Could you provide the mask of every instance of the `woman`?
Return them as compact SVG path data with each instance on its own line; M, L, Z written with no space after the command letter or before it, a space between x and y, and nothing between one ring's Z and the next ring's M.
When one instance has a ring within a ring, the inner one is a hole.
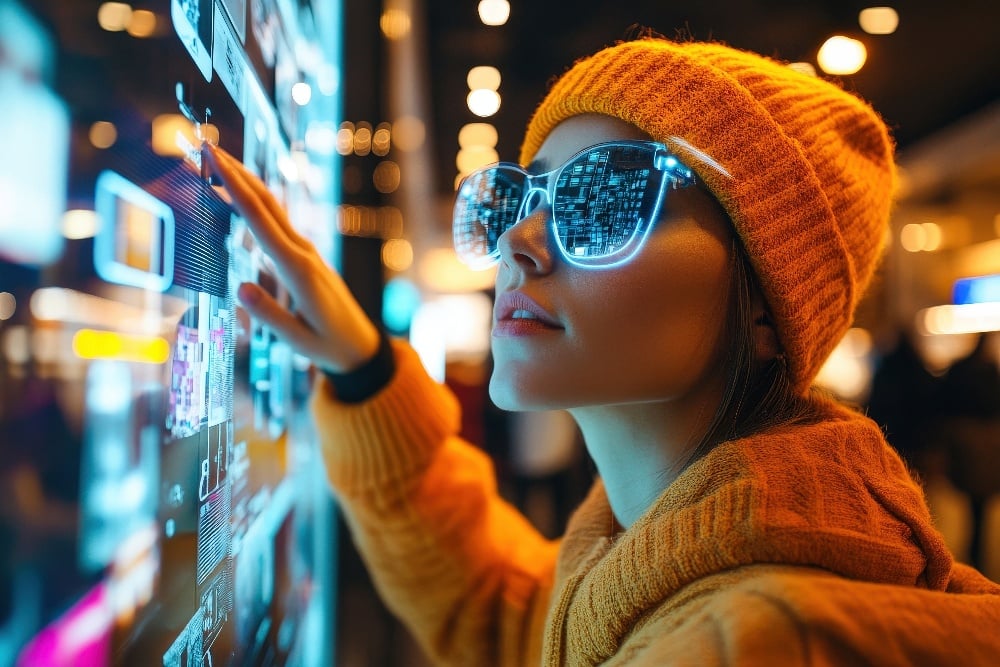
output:
M613 46L577 63L554 84L528 125L518 167L491 167L474 174L460 187L455 212L456 249L473 266L498 262L490 394L499 407L516 410L564 408L576 419L600 476L559 542L546 541L496 495L490 463L460 438L455 400L425 374L411 348L383 337L259 183L221 150L208 155L263 247L273 256L300 309L286 313L253 284L238 289L245 304L327 372L315 392L314 409L330 476L354 536L383 596L435 660L454 665L975 664L994 664L1000 654L1000 587L950 557L917 486L874 423L808 389L823 361L851 323L854 309L874 270L886 230L895 175L890 137L871 108L833 85L759 56L715 44L643 39Z

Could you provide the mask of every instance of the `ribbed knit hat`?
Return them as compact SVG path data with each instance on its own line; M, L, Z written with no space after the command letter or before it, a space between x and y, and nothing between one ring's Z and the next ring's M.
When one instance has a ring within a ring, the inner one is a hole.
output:
M528 165L550 131L563 119L585 113L600 113L628 121L669 147L693 168L726 210L749 255L774 319L794 388L803 393L852 322L856 305L869 283L881 255L896 181L892 140L880 117L863 101L827 80L801 73L775 60L715 43L681 42L647 38L621 43L578 61L554 84L530 120L520 153L520 163ZM684 141L707 154L730 173L729 179L685 150Z

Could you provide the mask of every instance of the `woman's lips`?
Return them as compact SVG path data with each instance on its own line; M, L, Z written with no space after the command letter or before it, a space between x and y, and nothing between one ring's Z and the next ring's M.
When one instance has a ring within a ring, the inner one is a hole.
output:
M494 319L493 336L521 336L534 335L564 329L558 320L535 301L523 293L515 291L504 293L498 296L494 309Z

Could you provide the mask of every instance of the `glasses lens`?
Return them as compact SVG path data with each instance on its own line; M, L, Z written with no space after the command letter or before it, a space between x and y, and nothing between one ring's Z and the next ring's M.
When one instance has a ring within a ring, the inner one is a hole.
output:
M489 266L497 255L497 241L501 234L515 224L522 201L526 174L514 168L502 165L484 169L473 173L462 182L456 200L453 216L453 232L455 249L461 259L470 266Z
M653 168L653 148L641 145L614 144L596 147L565 165L557 180L553 202L558 241L570 259L591 260L614 255L629 246L647 224L656 207L662 181L662 172Z

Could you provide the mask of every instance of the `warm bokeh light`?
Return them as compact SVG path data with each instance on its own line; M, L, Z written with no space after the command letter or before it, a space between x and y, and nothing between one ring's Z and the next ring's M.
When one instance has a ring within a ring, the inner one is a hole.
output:
M918 312L916 318L919 331L925 335L962 334L993 331L1000 331L1000 302L953 305L942 305L924 309Z
M483 166L497 162L500 157L494 148L486 146L470 146L459 151L456 157L456 165L461 175L466 175Z
M478 7L478 12L480 19L485 25L492 26L497 26L505 24L509 18L510 10L510 5L508 0L480 0Z
M859 328L850 328L838 344L820 370L815 380L818 385L832 391L842 398L851 401L863 401L867 396L873 373L871 358L873 347L872 335L866 330Z
M370 154L372 146L372 128L369 122L363 121L357 124L357 128L354 133L354 144L353 149L356 156L363 156Z
M468 108L476 115L482 117L488 117L494 115L499 109L501 102L500 95L495 91L487 89L477 89L471 91L467 97Z
M420 148L424 143L426 135L426 128L424 123L420 118L410 115L403 115L396 119L391 128L392 140L395 146L400 150L406 152L414 151Z
M809 76L816 76L817 74L815 68L811 63L805 62L793 62L788 64L789 69L790 69Z
M373 184L378 191L384 194L389 194L395 191L399 187L400 181L400 168L396 162L390 160L386 160L379 163L374 170L373 175Z
M0 321L4 321L10 319L14 314L16 310L16 300L13 294L9 292L0 292Z
M862 68L867 58L867 50L863 43L858 40L840 35L829 38L820 48L817 57L818 64L823 71L832 75L847 75L854 74Z
M131 6L127 3L115 2L105 2L100 5L97 14L97 19L100 27L107 31L118 32L123 31L128 27L133 11Z
M384 156L388 154L391 146L391 127L389 123L382 122L378 125L373 135L372 142L372 152L378 156Z
M900 231L900 245L908 252L933 252L941 247L943 240L943 233L939 224L927 222L929 223L912 223L905 225Z
M467 83L470 90L485 89L496 91L500 87L501 81L501 76L500 72L497 68L490 66L478 66L470 69L467 75Z
M152 120L152 148L157 155L184 157L186 153L181 146L182 142L190 146L197 145L198 139L192 122L180 114L161 114Z
M155 13L149 10L133 10L127 24L126 30L131 37L142 38L150 37L155 34L157 27L157 17Z
M382 13L379 23L381 31L386 38L392 40L399 40L405 38L411 31L412 23L410 15L407 11L397 8L389 8Z
M93 146L99 149L106 149L112 147L117 140L117 129L113 123L106 121L98 121L91 125L88 135L90 141Z
M354 147L354 139L355 127L353 123L349 121L344 121L340 126L336 136L336 151L341 155L345 156L353 153Z
M94 237L98 231L99 223L99 218L95 211L83 209L68 210L62 217L62 233L65 238L74 240Z
M413 248L411 243L405 239L399 238L387 240L382 246L381 253L382 261L385 267L394 272L402 272L409 268L412 264L414 256Z
M312 95L312 90L310 84L303 82L297 82L292 86L291 95L294 102L300 106L305 106L310 102Z
M458 135L458 142L460 147L465 148L476 146L496 147L498 140L498 133L496 127L488 123L468 123L461 128Z
M867 33L877 35L893 34L898 26L899 18L898 13L891 7L881 6L879 7L870 7L862 10L859 14L858 20L861 28Z

